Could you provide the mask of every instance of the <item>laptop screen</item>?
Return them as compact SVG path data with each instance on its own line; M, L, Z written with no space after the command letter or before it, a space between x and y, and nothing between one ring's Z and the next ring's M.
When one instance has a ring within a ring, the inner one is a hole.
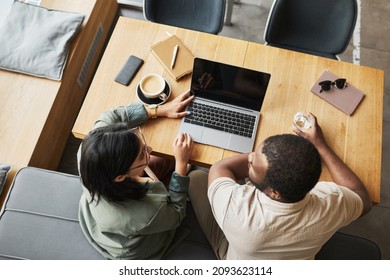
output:
M206 99L246 108L257 111L260 111L267 89L271 75L267 73L217 62L195 57L192 76L191 87L191 94Z

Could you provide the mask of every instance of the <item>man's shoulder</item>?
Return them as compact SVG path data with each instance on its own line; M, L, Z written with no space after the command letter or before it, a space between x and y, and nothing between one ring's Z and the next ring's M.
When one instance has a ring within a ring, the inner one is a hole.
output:
M228 177L220 177L211 182L208 189L208 195L210 199L220 199L224 198L235 199L241 200L247 198L247 196L252 196L256 189L248 183L242 182L237 182L232 179Z
M337 184L333 182L327 182L321 181L316 184L316 185L310 192L310 194L316 196L320 198L333 197L341 197L346 198L343 200L354 200L352 201L358 200L360 201L361 199L356 193L346 187Z
M229 184L236 184L236 180L235 182L232 178L226 177L220 177L216 178L216 179L212 181L210 185L215 185L224 183Z
M211 182L208 189L210 190L223 189L233 189L239 187L243 187L245 186L245 182L244 184L240 184L240 182L237 182L231 178L227 177L220 177L218 178L217 178Z

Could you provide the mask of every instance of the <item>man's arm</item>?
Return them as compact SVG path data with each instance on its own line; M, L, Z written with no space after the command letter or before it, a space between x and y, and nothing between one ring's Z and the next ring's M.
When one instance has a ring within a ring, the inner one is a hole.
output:
M237 181L248 177L248 155L247 153L241 154L230 158L224 159L212 165L209 171L208 184L209 185L216 179L222 177L227 177Z
M301 132L299 129L295 128L293 129L296 134L301 136L305 138L311 142L317 149L323 161L327 167L335 183L342 186L346 187L354 192L359 195L363 202L363 211L361 215L362 216L369 212L372 206L371 200L367 191L363 183L353 171L341 160L329 146L326 142L322 131L318 124L315 116L311 115L313 119L313 125L311 129L305 132Z

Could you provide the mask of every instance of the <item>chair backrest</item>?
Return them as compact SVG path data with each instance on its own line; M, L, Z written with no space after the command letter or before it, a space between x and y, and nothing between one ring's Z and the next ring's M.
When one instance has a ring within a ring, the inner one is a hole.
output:
M339 232L336 232L323 246L314 259L321 260L381 260L381 253L380 249L376 243L368 239L352 235Z
M316 55L337 59L336 55L342 53L347 48L355 27L358 9L356 0L318 0L314 1L306 0L275 0L269 14L264 36L266 43L272 46L299 51Z
M214 34L218 34L222 30L225 12L226 0L148 0L144 0L144 16L147 20L158 23L190 29Z

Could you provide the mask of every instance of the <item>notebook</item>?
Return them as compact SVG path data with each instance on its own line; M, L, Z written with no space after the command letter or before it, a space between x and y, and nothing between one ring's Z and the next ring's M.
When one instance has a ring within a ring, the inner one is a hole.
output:
M349 83L347 78L347 87L343 89L339 89L333 86L330 91L323 91L321 94L321 87L319 84L319 82L327 80L334 81L337 79L341 78L329 71L324 71L314 85L312 86L311 91L339 109L348 115L352 115L363 98L365 94Z
M192 95L195 95L195 99L189 104L186 110L192 113L181 120L178 133L185 132L189 133L194 141L200 143L210 145L243 153L251 152L253 148L260 116L260 110L264 99L271 75L267 73L226 64L195 57L193 65L191 85L190 90Z
M155 44L151 47L151 51L156 57L163 65L170 75L177 80L186 75L192 73L192 66L194 57L184 44L175 35L171 35L166 39ZM175 64L173 68L171 66L172 58L174 54L174 49L177 44L178 50L177 55L175 60Z

